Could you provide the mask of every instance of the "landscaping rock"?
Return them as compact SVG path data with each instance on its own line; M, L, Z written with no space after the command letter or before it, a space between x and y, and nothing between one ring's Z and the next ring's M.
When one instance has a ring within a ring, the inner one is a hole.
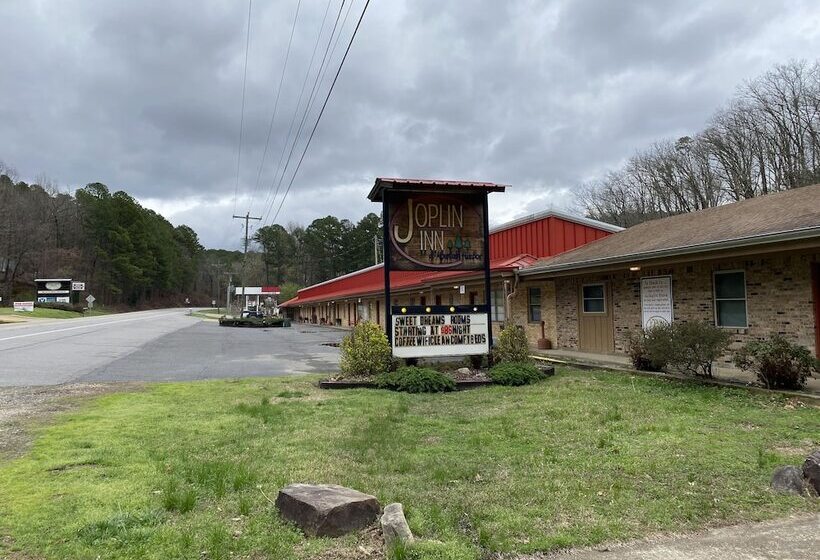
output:
M820 494L820 450L816 450L807 457L803 465L802 470L803 475L818 494Z
M295 523L307 536L326 536L335 537L344 535L367 526L375 520L380 510L380 505L375 497L351 489L336 485L313 485L296 483L289 485L280 491L276 500L276 506L284 518Z
M386 547L390 547L396 540L401 540L408 543L413 542L414 538L405 517L402 504L400 503L391 503L384 508L384 512L381 518L381 525Z
M803 474L800 468L792 465L777 468L773 474L771 484L772 489L779 492L788 493L804 496L807 494L807 489Z
M470 376L472 373L471 369L467 367L462 367L457 370L457 374L464 376Z

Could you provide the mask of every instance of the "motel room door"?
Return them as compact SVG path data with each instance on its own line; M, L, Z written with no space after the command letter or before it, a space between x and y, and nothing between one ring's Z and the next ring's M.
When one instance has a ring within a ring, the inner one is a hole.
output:
M579 289L579 314L578 318L579 332L579 349L584 352L603 353L614 353L614 326L611 299L611 289L608 282L596 282L582 284Z
M812 295L814 302L815 339L815 357L820 358L820 263L812 263L811 273L812 283Z

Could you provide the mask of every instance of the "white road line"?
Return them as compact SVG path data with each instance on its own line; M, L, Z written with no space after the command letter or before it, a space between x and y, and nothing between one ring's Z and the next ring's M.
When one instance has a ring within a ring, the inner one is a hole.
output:
M69 331L78 329L89 328L108 325L131 322L133 321L153 319L170 315L178 315L180 312L172 312L159 315L153 315L121 320L104 322L96 322L90 324L51 330L8 337L0 338L0 342L17 339L42 335L51 334L59 332Z

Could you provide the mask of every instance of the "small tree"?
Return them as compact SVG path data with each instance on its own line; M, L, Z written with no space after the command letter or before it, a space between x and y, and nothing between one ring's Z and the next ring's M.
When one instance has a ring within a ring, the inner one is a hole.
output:
M820 360L815 359L805 347L792 343L780 335L776 335L765 341L751 341L734 354L734 362L737 367L744 370L754 372L761 383L768 388L793 389L802 389L805 385L807 378L814 372L820 372Z
M507 322L499 334L497 341L493 349L493 361L497 363L527 363L531 362L529 345L523 329L511 322Z
M390 370L392 362L392 353L385 333L379 326L371 322L366 321L356 325L351 333L342 340L340 347L341 351L340 369L344 377L368 377L378 375Z

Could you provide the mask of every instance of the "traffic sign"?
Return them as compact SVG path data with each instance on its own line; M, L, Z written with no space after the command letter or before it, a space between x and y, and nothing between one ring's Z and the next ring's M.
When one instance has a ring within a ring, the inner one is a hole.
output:
M85 299L87 301L89 308L92 308L94 303L96 300L96 299L93 295L89 294Z

